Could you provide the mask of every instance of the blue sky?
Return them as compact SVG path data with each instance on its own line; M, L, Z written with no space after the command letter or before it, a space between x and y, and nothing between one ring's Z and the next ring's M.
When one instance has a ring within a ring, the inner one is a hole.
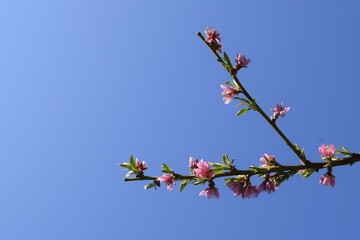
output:
M305 180L297 176L282 185L276 193L249 200L236 199L220 180L216 181L221 195L221 200L209 200L197 195L205 186L190 186L180 194L177 184L171 192L163 186L155 191L142 189L147 182L123 182L126 172L117 163L127 162L130 154L148 163L149 175L160 175L160 164L165 162L179 173L188 173L187 163L190 156L212 162L219 161L224 152L237 159L236 164L240 169L259 164L259 159L265 152L275 156L281 164L298 164L298 160L260 116L253 112L237 118L235 103L227 105L222 101L220 84L230 79L195 33L211 26L221 31L223 48L232 58L242 51L252 60L248 68L240 72L239 78L267 113L280 101L291 107L290 113L277 123L292 141L305 148L307 157L313 161L321 161L317 149L322 143L347 146L353 152L359 152L359 81L360 3L356 1L218 1L66 1L37 1L3 0L0 4L0 65L1 151L0 185L2 193L0 239L27 239L155 239L159 238L184 239L206 238L251 239L315 239L353 239L357 233L360 193L358 185L358 165L335 168L336 188L324 187L318 184L322 171Z

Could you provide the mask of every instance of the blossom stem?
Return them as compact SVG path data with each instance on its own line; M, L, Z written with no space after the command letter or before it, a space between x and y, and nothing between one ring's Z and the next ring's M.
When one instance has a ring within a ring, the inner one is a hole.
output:
M319 170L321 169L328 168L327 162L310 162L306 165L285 165L269 167L258 168L255 170L239 170L235 169L215 175L213 178L209 179L210 180L217 178L233 176L241 175L245 175L250 176L258 174L266 174L282 172L287 171L292 171L295 173L300 170L309 169ZM339 159L332 162L332 168L334 167L346 165L352 165L355 163L360 161L360 154L353 153L351 157ZM139 177L125 178L124 181L129 181L150 180L156 180L159 176L137 176ZM180 180L189 179L189 180L198 179L195 175L184 175L176 174L176 180Z
M233 71L233 69L227 69L226 67L227 72L229 73L232 78L240 88L242 92L246 97L251 102L253 106L253 110L254 110L258 111L261 115L272 127L280 136L291 149L297 156L299 158L303 165L307 165L311 163L295 146L278 127L275 122L270 119L262 109L255 101L243 86L237 77L237 71ZM199 31L197 34L203 41L211 50L217 58L217 61L221 63L225 63L218 53L211 47L209 43L208 44L202 34Z

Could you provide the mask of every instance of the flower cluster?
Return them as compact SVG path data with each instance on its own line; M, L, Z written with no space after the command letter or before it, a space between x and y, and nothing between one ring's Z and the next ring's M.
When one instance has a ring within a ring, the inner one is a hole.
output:
M257 188L256 186L252 186L251 183L244 178L244 179L234 181L227 184L228 187L234 192L234 196L236 197L241 195L243 199L248 198L255 198L259 196L260 192Z
M222 45L219 44L219 43L221 40L220 36L219 38L220 33L219 33L214 29L210 27L208 27L205 29L205 33L207 36L208 37L204 40L208 43L209 43L212 48L219 53L222 53Z
M221 88L224 89L222 93L223 97L224 95L223 99L225 102L225 104L229 104L234 97L236 95L240 93L241 91L237 89L234 89L228 86L224 85L220 85Z
M275 109L271 109L273 112L272 120L275 121L279 116L284 117L286 114L290 109L290 107L285 108L283 103L279 103L278 105L277 103Z
M268 192L270 194L276 190L274 189L278 189L279 187L279 185L276 185L276 181L274 179L267 177L266 177L264 181L260 184L258 188L259 192L263 192L261 191Z

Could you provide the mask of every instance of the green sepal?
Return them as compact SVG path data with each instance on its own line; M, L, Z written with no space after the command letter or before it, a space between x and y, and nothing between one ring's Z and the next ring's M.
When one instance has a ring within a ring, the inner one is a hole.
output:
M236 115L237 116L243 115L244 114L251 109L253 108L243 108L245 109L241 109Z
M185 179L181 182L180 187L180 192L182 192L185 188L192 180L190 179Z

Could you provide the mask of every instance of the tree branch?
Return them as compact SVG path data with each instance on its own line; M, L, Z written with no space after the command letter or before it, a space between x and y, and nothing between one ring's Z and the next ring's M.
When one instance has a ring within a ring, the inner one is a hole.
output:
M234 169L224 173L216 174L212 179L231 176L244 175L250 176L258 174L266 174L282 172L287 171L296 171L308 169L313 169L317 171L328 167L328 162L310 162L306 165L286 165L267 167L256 168L256 170L240 170ZM332 161L330 166L334 167L346 165L352 165L355 163L360 161L360 154L353 153L352 156ZM136 176L138 177L126 178L125 177L124 181L132 181L153 180L157 180L158 176ZM182 180L186 179L193 180L199 178L194 175L185 175L175 174L175 180Z

